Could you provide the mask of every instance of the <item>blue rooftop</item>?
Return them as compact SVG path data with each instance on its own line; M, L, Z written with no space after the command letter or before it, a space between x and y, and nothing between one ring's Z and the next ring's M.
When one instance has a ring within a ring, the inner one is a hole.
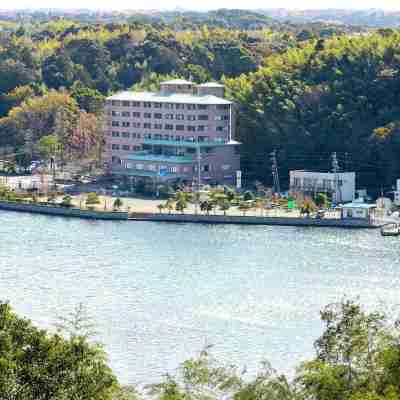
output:
M196 160L191 156L172 156L166 155L160 154L162 155L153 154L145 152L135 152L137 153L132 153L122 158L125 160L142 161L164 162L167 163L192 163Z
M376 204L361 203L357 202L351 202L353 203L348 203L341 206L341 208L345 208L362 209L367 209L376 208Z

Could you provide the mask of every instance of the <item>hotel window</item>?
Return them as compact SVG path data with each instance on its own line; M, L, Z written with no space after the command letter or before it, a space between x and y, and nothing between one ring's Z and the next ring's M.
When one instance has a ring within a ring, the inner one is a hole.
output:
M112 149L115 150L119 150L120 148L121 147L117 144L112 144Z
M164 106L165 109L173 109L173 104L171 103L165 103Z
M170 136L167 134L164 135L164 140L169 140Z
M133 122L132 125L132 127L136 128L140 128L141 127L141 123L139 122Z
M151 108L152 107L152 103L150 102L144 102L143 105L144 108Z
M131 106L130 105L130 102L128 101L122 101L122 106L127 107Z
M172 167L168 167L168 171L171 173L176 173L178 172L178 168L174 166L170 166Z
M155 113L154 116L155 119L162 119L162 114L160 113Z
M176 116L175 114L175 119L178 120L184 120L184 115L182 114L177 114Z
M140 104L142 103L135 101L133 102L132 103L132 107L140 107Z
M225 129L225 127L223 126L217 126L216 129L218 132L223 132Z
M122 127L129 127L130 126L130 122L122 122Z
M221 167L222 170L226 171L230 169L231 167L231 166L227 164L223 164Z
M210 166L209 165L205 165L202 167L202 171L205 172L209 172L210 170Z
M202 121L210 119L209 118L209 116L207 115L202 114L198 116L198 120L202 120Z
M146 139L151 139L152 137L152 135L150 134L145 134L144 137Z
M201 125L197 126L197 131L202 132L206 131L205 130L205 126L204 125Z
M151 129L151 124L149 123L144 123L144 128L147 129Z
M196 130L195 126L189 126L191 125L187 126L187 131L192 132L194 132Z
M122 148L123 150L128 151L130 150L130 146L128 145L123 145Z
M175 109L177 110L184 109L184 104L175 104Z
M122 137L125 138L129 138L130 137L130 133L126 132L122 132Z
M120 105L120 101L112 100L111 104L113 105L111 106L119 106Z
M120 137L120 132L116 131L113 131L112 133L112 137Z
M112 126L115 127L119 127L120 126L119 121L112 121Z
M206 110L208 109L208 105L200 104L198 104L197 107L198 110Z
M162 108L162 103L154 103L154 108Z
M220 116L215 116L215 120L218 121L227 121L229 119L227 115L218 115Z
M136 169L139 170L143 170L144 169L144 165L142 164L136 164Z
M134 146L131 148L135 151L140 151L141 149L141 147L139 146Z
M130 112L127 112L125 111L121 113L122 115L122 117L130 117Z
M174 119L174 115L172 114L165 114L165 119L168 119L173 120Z
M173 125L171 124L166 124L164 128L167 130L173 130Z
M117 111L112 111L111 114L113 116L117 116L117 117L121 115L121 112Z
M216 109L219 110L229 110L229 105L216 105Z
M197 107L193 104L187 104L186 106L187 110L195 110L196 108Z
M140 112L133 112L132 115L133 118L140 118L141 114Z
M176 125L175 128L176 131L184 131L185 127L184 129L184 125Z
M188 121L195 121L196 120L196 116L194 115L188 115L187 118Z
M162 124L154 124L154 129L162 129Z
M151 118L152 114L150 113L144 113L144 118L148 118L147 119Z
M151 171L156 171L156 165L152 164L149 164L148 166L148 170Z

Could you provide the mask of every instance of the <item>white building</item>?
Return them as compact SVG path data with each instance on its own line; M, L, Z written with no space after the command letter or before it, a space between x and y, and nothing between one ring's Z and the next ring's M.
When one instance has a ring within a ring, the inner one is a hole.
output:
M342 218L347 219L366 219L370 220L374 215L376 208L377 208L375 204L368 204L356 201L346 204L341 207L342 211Z
M340 172L336 174L329 172L324 173L301 170L297 170L295 171L290 171L290 191L295 192L299 192L313 196L321 192L330 195L337 203L352 202L355 198L355 179L356 177L355 172ZM335 176L337 180L337 192L335 195L336 189Z
M394 193L394 203L396 206L400 206L400 179L397 179L397 184L396 189Z

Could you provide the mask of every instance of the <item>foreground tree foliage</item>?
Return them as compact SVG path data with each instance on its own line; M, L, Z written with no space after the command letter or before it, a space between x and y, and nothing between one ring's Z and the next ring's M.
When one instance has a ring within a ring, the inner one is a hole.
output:
M316 354L314 359L300 365L294 377L290 379L274 370L266 361L257 375L250 377L233 365L219 363L211 354L211 347L206 348L197 357L183 362L175 375L166 375L163 381L146 387L145 397L160 400L217 400L221 399L250 400L400 400L400 338L399 323L390 319L382 313L365 311L360 305L351 301L344 301L326 307L321 313L321 319L325 326L322 335L315 343ZM56 335L34 327L28 320L17 317L7 303L0 303L0 398L14 400L129 400L141 398L140 394L133 388L119 386L115 377L107 365L104 351L100 345L91 344L89 340L94 331L82 305L58 323Z
M187 361L182 364L176 377L167 375L163 383L152 386L151 394L160 400L174 400L179 399L190 400L231 398L235 400L388 400L398 400L400 396L400 359L398 323L390 323L384 314L364 311L359 304L349 301L327 306L320 314L325 327L323 334L315 343L316 355L314 359L304 363L298 369L293 381L275 371L266 362L256 378L249 378L232 366L225 366L217 362L210 354L208 349L202 352L198 358Z
M112 399L113 393L118 389L117 380L107 365L105 355L101 347L89 343L85 337L80 335L74 335L67 339L57 334L51 334L35 327L27 320L18 317L11 309L7 303L0 303L0 395L1 399L20 400L69 400L73 399L102 400Z

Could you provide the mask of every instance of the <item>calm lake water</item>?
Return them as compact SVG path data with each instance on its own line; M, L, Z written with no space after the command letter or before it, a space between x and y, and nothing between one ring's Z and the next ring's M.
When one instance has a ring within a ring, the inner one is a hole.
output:
M291 373L298 363L313 354L313 342L321 332L319 310L325 305L347 297L357 298L368 307L390 309L400 303L399 287L400 269L400 241L395 238L381 238L378 231L306 228L171 224L136 222L95 222L0 211L0 300L8 300L18 312L43 327L52 327L58 316L69 312L80 302L86 304L97 325L99 340L104 343L113 369L123 383L147 383L155 381L165 372L173 372L180 362L194 355L206 345L214 344L214 354L223 360L232 362L254 373L263 359L269 360L275 368Z

